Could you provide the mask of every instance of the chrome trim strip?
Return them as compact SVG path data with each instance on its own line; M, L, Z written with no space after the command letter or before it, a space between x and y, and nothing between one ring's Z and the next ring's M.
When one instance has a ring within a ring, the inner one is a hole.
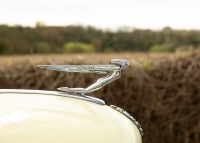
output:
M105 105L105 102L103 100L93 97L77 94L69 94L65 92L50 91L42 90L32 90L16 89L0 89L0 94L3 93L14 93L29 94L35 94L50 95L60 96L72 98L88 101L102 105Z
M143 129L141 127L139 123L139 121L138 123L134 117L133 117L127 112L121 108L114 105L110 105L110 107L121 113L127 117L135 124L139 131L142 137L144 134Z

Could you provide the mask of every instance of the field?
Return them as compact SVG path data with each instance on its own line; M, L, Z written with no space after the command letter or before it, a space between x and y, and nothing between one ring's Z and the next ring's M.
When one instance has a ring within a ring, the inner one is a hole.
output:
M171 53L158 53L160 54L152 53L145 53L147 54L141 53L114 53L110 54L108 53L106 54L48 54L44 55L40 54L34 55L18 55L4 56L0 56L0 66L11 65L14 63L18 63L26 61L29 61L33 63L41 63L45 61L50 61L56 63L64 62L75 63L79 63L79 62L83 63L83 62L88 64L103 63L108 64L108 61L112 59L126 59L131 63L135 61L146 60L155 60L153 61L160 59L173 59L177 57L177 54Z
M86 87L97 80L101 75L91 74L65 73L40 69L35 65L40 64L108 64L108 61L114 58L126 59L130 62L130 66L122 72L122 77L116 81L113 82L91 95L105 100L106 104L108 105L112 104L121 107L131 113L140 123L145 133L143 140L144 143L150 142L153 143L199 143L200 139L200 57L200 52L192 52L194 53L174 54L176 53L168 54L132 53L104 54L88 54L38 55L10 56L0 56L0 88L34 89L51 90L56 90L57 87L65 86L70 87Z

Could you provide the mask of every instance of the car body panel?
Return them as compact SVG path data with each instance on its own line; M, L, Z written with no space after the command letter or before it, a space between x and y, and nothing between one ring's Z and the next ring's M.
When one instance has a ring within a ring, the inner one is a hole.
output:
M12 92L8 93L0 91L0 143L46 143L44 142L53 143L121 143L142 143L141 135L138 129L134 123L129 119L125 116L119 112L106 105L102 105L91 102L84 100L69 97L65 96L55 96L52 94L37 93L33 93L29 90L23 93L18 93Z

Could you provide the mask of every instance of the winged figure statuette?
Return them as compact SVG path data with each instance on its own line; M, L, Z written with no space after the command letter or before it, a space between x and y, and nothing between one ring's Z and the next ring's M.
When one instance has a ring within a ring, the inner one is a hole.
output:
M106 74L108 74L108 76L98 79L95 83L86 88L74 88L62 87L56 88L61 91L83 95L86 93L90 93L100 89L101 88L111 82L121 77L121 71L125 69L129 64L127 60L121 59L113 59L110 61L110 65L38 65L38 67L52 70L68 72L72 72L87 73Z

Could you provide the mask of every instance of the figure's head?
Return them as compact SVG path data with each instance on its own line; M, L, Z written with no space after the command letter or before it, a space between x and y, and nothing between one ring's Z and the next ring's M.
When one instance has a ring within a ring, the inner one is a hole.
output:
M127 66L128 68L129 62L127 60L121 59L112 59L110 62L110 64L119 65L120 66L122 70L126 68Z

